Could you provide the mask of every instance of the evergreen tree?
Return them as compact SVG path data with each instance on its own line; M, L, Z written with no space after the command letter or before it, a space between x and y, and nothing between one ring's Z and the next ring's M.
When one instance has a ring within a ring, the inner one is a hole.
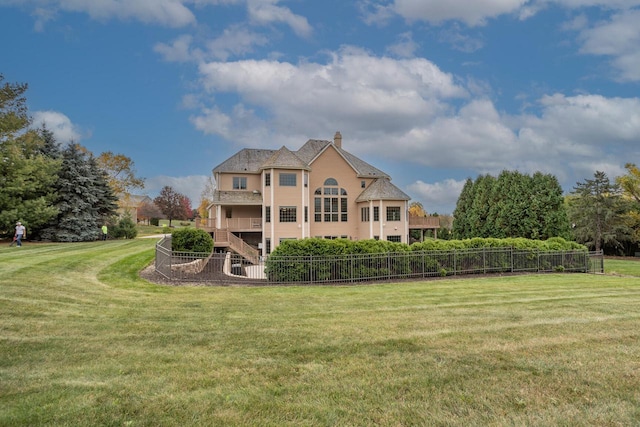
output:
M593 179L587 179L583 182L577 183L570 199L570 218L573 223L576 240L598 251L605 246L612 246L619 250L622 246L622 241L629 239L629 229L625 226L622 216L625 209L625 204L622 198L619 186L611 182L604 172L596 171Z
M494 189L496 179L489 174L479 176L473 186L474 197L471 203L470 217L471 235L466 237L492 237L494 230L494 225L493 221L489 221L490 217L490 210L495 198Z
M11 234L18 219L27 227L30 237L37 236L39 229L47 224L49 220L57 214L57 210L53 205L54 195L52 185L56 178L58 162L42 154L43 141L36 131L27 129L31 122L27 112L26 99L24 95L28 86L24 84L2 83L4 78L0 73L0 160L0 229L0 233Z
M55 221L46 231L46 237L56 241L70 242L95 240L99 237L101 215L113 211L109 209L109 198L106 194L102 194L100 185L96 186L96 182L101 180L100 175L96 176L96 171L86 153L78 144L70 143L62 152L62 162L56 185L58 195L57 206L60 212Z
M112 216L116 215L118 198L109 183L109 177L107 172L100 168L94 156L89 156L88 162L91 173L94 178L93 183L93 192L96 197L96 202L95 207L97 215L97 219L99 223L103 223L110 219Z
M532 177L530 188L531 199L530 208L530 233L527 237L535 239L547 239L551 237L562 237L568 240L571 236L568 215L564 201L563 190L557 179L554 175L537 172Z
M534 239L546 239L552 237L569 237L568 221L561 188L555 176L538 173L531 176L515 171L503 171L497 178L487 175L480 175L472 185L468 179L459 198L454 215L454 236L459 239L478 237L493 237L497 238L514 237L522 237Z
M464 239L471 235L471 225L469 216L473 199L473 186L474 184L471 178L467 178L456 204L456 208L454 209L453 216L454 217L452 231L453 237L457 239Z
M56 159L60 158L61 154L61 150L59 145L55 138L53 132L48 129L44 123L43 123L41 128L39 130L39 134L41 138L42 142L42 146L40 149L40 151L43 155L52 159Z

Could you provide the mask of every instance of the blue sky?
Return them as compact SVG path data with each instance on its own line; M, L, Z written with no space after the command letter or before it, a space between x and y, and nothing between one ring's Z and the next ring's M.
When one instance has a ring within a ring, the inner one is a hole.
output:
M451 213L465 179L506 170L553 173L567 192L600 169L612 178L624 174L624 163L640 161L640 0L320 0L0 0L0 37L3 41L0 70L6 81L29 83L28 104L35 125L46 123L62 144L74 139L96 154L109 150L133 158L138 174L146 179L145 193L154 197L162 186L169 184L198 203L211 169L243 147L297 149L309 139L331 139L338 129L343 135L343 148L390 174L394 183L431 212Z

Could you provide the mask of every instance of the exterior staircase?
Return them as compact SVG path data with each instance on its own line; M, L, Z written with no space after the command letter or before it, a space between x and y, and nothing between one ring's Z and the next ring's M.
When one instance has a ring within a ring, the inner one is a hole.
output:
M227 230L216 229L213 232L214 243L221 246L222 245L226 246L233 251L244 257L248 261L253 264L258 263L260 252L256 249L249 245L229 231Z

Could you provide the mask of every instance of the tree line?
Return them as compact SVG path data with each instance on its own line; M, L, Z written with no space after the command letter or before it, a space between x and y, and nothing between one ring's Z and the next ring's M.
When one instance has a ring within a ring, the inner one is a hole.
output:
M593 177L577 183L570 194L565 196L555 176L538 172L531 176L515 171L503 171L496 177L487 174L478 176L475 180L467 179L459 197L453 215L452 236L457 239L481 237L506 238L520 237L543 240L556 237L574 240L594 250L604 249L611 254L630 254L637 249L640 241L640 171L633 163L626 166L627 174L611 181L603 171L596 171Z
M114 230L125 230L124 237L132 237L135 227L130 218L118 216L119 202L126 206L126 199L132 190L144 187L144 179L136 176L133 161L124 155L105 152L96 157L83 146L72 141L63 146L57 142L53 133L44 124L39 128L33 128L26 104L27 83L4 83L4 76L0 73L0 234L11 235L18 220L28 228L30 238L67 242L96 240L99 236L101 226L108 223ZM189 198L166 187L154 201L157 206L147 207L147 212L170 219L186 219L193 216Z

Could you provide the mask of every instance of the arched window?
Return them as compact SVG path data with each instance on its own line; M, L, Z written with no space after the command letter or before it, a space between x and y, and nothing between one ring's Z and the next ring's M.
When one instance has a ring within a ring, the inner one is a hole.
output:
M333 178L327 178L324 182L324 186L314 191L314 221L317 222L346 222L348 219L348 204L347 193L344 188L340 188L337 180Z

